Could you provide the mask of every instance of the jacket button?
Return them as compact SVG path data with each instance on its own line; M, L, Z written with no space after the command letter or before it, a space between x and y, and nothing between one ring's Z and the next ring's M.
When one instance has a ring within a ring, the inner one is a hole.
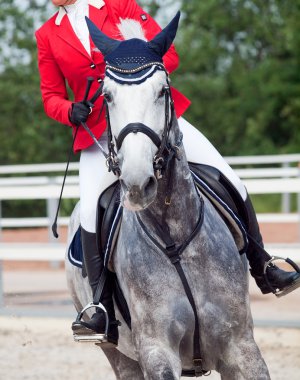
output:
M90 68L95 69L96 67L97 66L93 63L91 63L90 66Z

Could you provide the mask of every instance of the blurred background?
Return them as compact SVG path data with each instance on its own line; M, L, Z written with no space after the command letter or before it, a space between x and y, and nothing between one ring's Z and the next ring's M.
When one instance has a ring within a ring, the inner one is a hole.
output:
M205 134L243 179L253 199L264 238L270 253L291 257L300 264L300 0L137 0L163 27L180 8L182 15L175 43L180 59L180 67L171 77L173 85L191 99L192 105L184 116ZM84 376L86 380L102 378L87 374L85 366L73 373L67 363L75 349L78 354L84 352L82 362L92 364L94 359L86 345L83 351L73 344L69 328L74 312L65 281L63 260L66 244L68 218L78 199L78 156L73 156L59 219L59 239L53 239L50 227L55 213L67 155L71 142L71 130L45 116L41 100L34 31L56 11L50 0L0 0L0 257L0 335L3 343L0 352L0 375L10 380L29 379L75 379ZM251 281L250 286L252 307L258 339L272 368L272 379L299 379L300 369L300 290L280 300L272 296L262 296ZM65 356L61 352L50 360L46 376L44 368L34 371L29 357L39 354L46 343L54 350L57 341L65 348ZM9 346L14 348L13 361L9 357ZM108 364L106 379L110 379Z

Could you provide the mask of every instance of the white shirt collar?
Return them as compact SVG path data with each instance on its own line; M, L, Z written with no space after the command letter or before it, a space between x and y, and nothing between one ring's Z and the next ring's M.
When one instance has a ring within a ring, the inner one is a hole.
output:
M59 26L60 25L63 18L67 13L64 7L60 6L59 9L57 16L55 20L55 24ZM105 4L103 0L87 0L88 5L92 5L94 7L98 9L102 8ZM75 2L74 6L76 4Z

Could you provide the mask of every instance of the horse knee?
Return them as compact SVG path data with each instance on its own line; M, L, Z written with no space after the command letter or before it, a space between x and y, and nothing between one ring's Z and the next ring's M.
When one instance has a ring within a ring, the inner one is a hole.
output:
M181 366L179 358L175 353L171 351L169 347L165 347L158 343L148 345L144 343L139 349L139 361L143 371L144 376L146 380L179 380L181 373Z
M162 376L162 380L175 380L175 378L172 372L169 368L166 368L163 373Z

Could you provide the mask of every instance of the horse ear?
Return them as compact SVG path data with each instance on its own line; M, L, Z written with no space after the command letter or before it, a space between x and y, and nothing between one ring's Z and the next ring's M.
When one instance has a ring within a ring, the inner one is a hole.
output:
M178 11L174 18L171 21L163 30L150 41L148 42L148 46L152 49L159 55L163 57L170 47L176 35L177 30L180 17L180 11Z
M111 38L107 36L102 32L99 29L88 17L85 17L88 28L92 39L97 48L101 51L101 53L105 56L110 53L114 50L119 46L121 41L116 40Z

